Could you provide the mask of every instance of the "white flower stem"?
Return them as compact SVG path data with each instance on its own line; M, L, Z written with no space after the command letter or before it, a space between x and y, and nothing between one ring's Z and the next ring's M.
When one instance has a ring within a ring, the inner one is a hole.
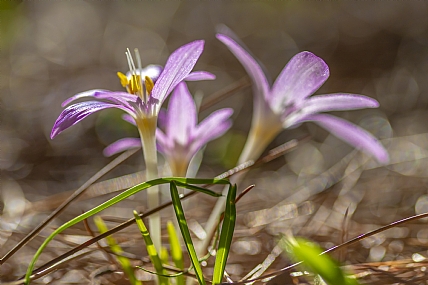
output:
M144 156L146 167L146 180L151 180L159 177L158 170L156 142L155 130L156 132L157 117L151 117L137 120L137 124L140 134ZM157 212L149 216L149 224L150 234L157 252L160 252L161 248L161 222L160 213ZM147 205L149 209L152 209L159 206L160 202L159 191L159 186L153 186L147 189Z
M256 124L250 130L246 143L238 161L238 165L251 160L256 160L261 155L264 150L279 132L282 128L273 128L270 126L262 128ZM226 186L223 191L222 196L218 198L205 227L206 237L202 242L198 248L198 253L202 255L205 254L210 243L213 235L216 229L219 218L224 209L228 190ZM242 180L245 175L245 172L240 172L231 177L230 182L233 184L238 184Z

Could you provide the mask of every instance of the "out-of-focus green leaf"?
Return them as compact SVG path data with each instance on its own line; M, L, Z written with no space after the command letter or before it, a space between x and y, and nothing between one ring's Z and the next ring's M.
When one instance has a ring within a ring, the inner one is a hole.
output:
M345 274L343 270L338 266L340 265L327 254L322 254L323 250L316 244L301 238L292 238L284 239L280 243L289 253L292 259L293 259L297 262L302 261L302 265L309 271L320 276L328 285L358 285L356 279L351 278Z
M116 254L116 257L121 266L122 266L123 270L128 277L131 284L136 285L142 285L142 282L136 278L134 274L134 270L129 259L123 256L122 257L123 252L122 248L117 244L115 239L111 236L107 236L106 240L112 252ZM97 216L94 219L95 224L100 232L100 233L104 233L108 231L108 229L101 217Z
M162 285L168 285L169 283L167 278L162 276L166 274L163 267L161 260L157 252L149 233L144 223L141 218L135 210L133 212L138 228L139 228L145 242L148 254L157 274L158 274L159 282Z
M206 285L203 275L201 267L191 238L186 219L185 218L178 191L175 181L171 181L170 186L170 191L174 209L176 214L180 229L184 240L193 266L195 271L196 276L200 285Z
M183 271L184 269L184 263L182 249L180 243L180 241L173 224L170 220L167 223L167 231L168 233L172 259L174 263L177 268ZM177 277L176 282L177 280L177 285L183 285L185 284L183 275L181 275Z
M220 238L216 257L213 276L213 284L221 284L223 276L226 265L227 259L229 253L234 231L236 218L236 208L235 204L236 192L236 185L230 185L226 202L226 207L224 215L224 218L220 234Z
M169 253L167 248L163 246L162 245L161 250L160 257L162 264L169 264Z

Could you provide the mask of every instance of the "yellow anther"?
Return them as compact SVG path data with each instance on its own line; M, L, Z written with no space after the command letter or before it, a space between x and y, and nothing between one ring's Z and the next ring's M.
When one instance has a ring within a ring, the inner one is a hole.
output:
M117 72L117 76L119 77L121 84L123 87L127 87L129 82L129 81L126 75L120 72Z
M130 83L128 86L129 89L129 93L134 94L141 94L142 92L141 80L141 76L139 75L132 75L131 78Z
M154 86L154 84L151 78L147 76L145 76L145 84L148 95L149 93L149 96Z

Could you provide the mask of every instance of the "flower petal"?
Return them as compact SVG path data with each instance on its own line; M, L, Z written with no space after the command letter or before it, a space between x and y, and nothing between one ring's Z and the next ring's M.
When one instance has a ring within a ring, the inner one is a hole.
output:
M159 111L158 116L158 128L162 129L160 130L165 130L167 123L167 110L165 108L161 108Z
M192 156L203 146L208 142L222 135L230 128L232 124L229 118L233 113L233 109L229 108L225 108L216 111L212 113L199 124L196 129L193 135L193 143L191 147Z
M383 146L375 137L365 130L347 121L334 116L323 114L319 114L315 115L310 115L300 121L301 122L308 121L312 121L316 123L330 132L337 137L341 139L360 150L364 151L369 154L374 156L379 162L383 163L387 163L389 160L389 156L387 152Z
M159 100L159 107L163 102L167 96L176 86L176 85L187 77L195 65L201 54L203 50L204 45L204 41L201 40L192 42L181 47L172 53L168 59L164 69L155 84L151 94L152 97Z
M174 147L168 143L170 142L170 141L164 133L158 128L157 130L156 128L156 138L157 150L165 155L169 155L169 151Z
M265 99L267 99L269 90L269 84L267 79L261 67L253 57L243 48L237 43L229 37L225 35L221 34L216 34L217 39L224 43L240 62L243 66L247 72L254 84L253 88L256 96L260 96Z
M124 92L116 92L107 90L95 89L96 90L91 90L79 93L71 97L64 101L61 105L63 107L76 100L82 98L90 97L98 99L108 100L114 103L123 105L129 108L133 108L128 102L135 102L139 98L135 95Z
M192 134L196 126L197 120L197 112L195 103L185 83L181 82L175 89L173 94L170 100L167 112L166 129L166 133L169 139L173 141L177 141L180 145L187 145Z
M101 93L112 92L108 90L98 89L93 89L95 90L90 90L83 92L77 94L65 100L61 105L63 107L64 107L70 103L78 99L88 97L94 97L96 93Z
M103 100L107 100L117 104L123 105L129 108L133 108L131 103L135 103L138 99L139 97L135 95L124 92L113 92L109 91L109 92L98 93L94 94L94 98Z
M314 93L327 79L329 75L329 69L327 65L323 60L312 53L308 52L300 52L291 59L284 68L274 83L271 91L270 106L275 112L279 112L287 105L294 103L298 103Z
M136 124L135 120L131 115L127 114L123 114L122 117L123 120L135 126L136 126Z
M332 111L351 110L366 108L375 108L379 107L379 103L376 100L366 96L353 94L345 94L335 94L321 95L313 96L304 101L303 109L305 113L312 114L322 112Z
M284 118L283 124L285 128L289 127L296 124L296 122L309 115L318 113L322 112L333 111L352 110L366 108L375 108L379 107L379 103L375 100L371 98L362 95L350 94L345 94L333 94L313 96L301 102L301 106L295 106L298 111L291 114Z
M57 119L52 129L51 134L51 140L60 133L66 129L74 125L82 120L88 116L98 111L108 108L118 108L123 110L127 112L132 112L132 111L123 106L109 103L94 101L88 101L71 105L64 109Z
M186 76L184 80L187 81L191 81L208 80L213 80L217 77L215 75L209 72L201 71L191 72L188 76Z
M162 66L158 65L149 65L144 68L136 70L138 76L139 74L143 80L144 81L145 76L147 76L152 79L153 82L156 82L159 76L162 71ZM132 75L132 74L129 70L126 74L127 78L130 79Z
M141 140L137 138L123 138L113 143L106 147L103 151L104 156L109 157L118 153L125 151L129 149L137 148L141 148Z

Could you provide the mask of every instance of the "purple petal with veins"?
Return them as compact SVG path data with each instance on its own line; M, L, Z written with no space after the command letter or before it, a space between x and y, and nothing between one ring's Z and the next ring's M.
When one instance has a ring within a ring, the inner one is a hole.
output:
M158 99L161 105L166 98L169 93L174 89L177 84L183 80L188 76L195 65L201 54L203 50L204 41L200 40L199 41L195 41L185 45L179 48L170 55L164 68L153 88L151 95L152 98Z
M127 112L133 112L133 111L123 106L114 104L96 101L88 101L74 104L64 109L57 119L52 129L51 134L51 139L52 139L61 132L79 122L88 116L98 111L109 108L116 108L121 109Z
M95 94L99 93L112 92L108 90L98 89L93 89L95 90L90 90L79 93L65 100L61 105L63 107L76 100L82 98L90 97L94 97L95 95Z

